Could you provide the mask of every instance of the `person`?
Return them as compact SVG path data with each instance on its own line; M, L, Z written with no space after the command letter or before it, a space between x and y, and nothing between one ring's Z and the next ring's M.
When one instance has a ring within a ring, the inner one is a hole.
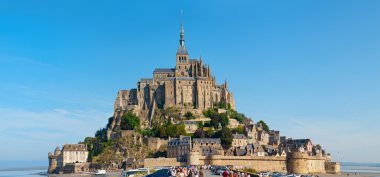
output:
M223 177L228 177L229 174L227 170L226 170L222 173Z
M199 172L199 177L204 177L203 171L202 167Z
M231 171L230 170L229 177L233 177L233 172Z
M179 173L179 177L185 177L185 174L182 168Z
M171 171L171 176L174 177L176 176L176 172L175 168L171 168L170 173Z

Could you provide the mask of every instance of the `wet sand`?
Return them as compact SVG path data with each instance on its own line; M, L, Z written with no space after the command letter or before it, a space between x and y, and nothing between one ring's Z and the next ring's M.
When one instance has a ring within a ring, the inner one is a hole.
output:
M356 173L350 173L352 172L348 173L343 172L340 174L322 174L317 176L324 177L380 177L380 173L358 173L354 174Z
M342 172L341 174L318 174L319 177L380 177L380 173L356 173L356 176L355 173L346 173ZM48 176L55 177L91 177L96 175L92 174L59 174L57 175L50 175ZM107 175L97 175L95 176L98 177L121 177L121 174L119 173L107 173ZM216 176L209 173L207 173L206 172L205 177L212 176Z

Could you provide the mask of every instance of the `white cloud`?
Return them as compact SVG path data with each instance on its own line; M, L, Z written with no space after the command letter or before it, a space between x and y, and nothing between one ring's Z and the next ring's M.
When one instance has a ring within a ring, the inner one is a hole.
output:
M0 147L0 154L1 160L40 160L47 159L46 154L57 146L67 143L76 143L88 136L94 136L95 131L105 126L107 122L107 118L112 114L96 111L98 110L89 110L71 111L63 109L56 109L38 112L16 109L6 109L0 108L0 122L1 126L0 131L0 141L2 144Z

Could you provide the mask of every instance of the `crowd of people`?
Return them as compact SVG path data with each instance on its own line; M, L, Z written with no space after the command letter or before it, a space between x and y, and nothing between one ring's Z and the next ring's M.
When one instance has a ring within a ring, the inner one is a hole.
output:
M205 165L206 166L201 166L181 167L174 167L170 168L170 176L175 177L204 177L206 171L213 173L212 170L213 170L212 166L208 165L209 166ZM242 172L236 172L232 171L229 167L222 172L222 176L225 177L250 177L250 174Z

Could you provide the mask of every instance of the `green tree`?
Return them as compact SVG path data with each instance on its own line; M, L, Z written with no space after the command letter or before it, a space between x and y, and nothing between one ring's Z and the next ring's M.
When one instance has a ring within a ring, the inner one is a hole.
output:
M232 133L230 129L226 127L223 127L220 131L216 132L213 136L215 138L220 138L221 140L221 144L224 149L229 149L231 147L233 139L233 137Z
M214 102L214 107L216 107L222 109L227 109L226 104L223 102L216 102L215 104Z
M96 130L95 137L102 142L108 141L107 140L107 129L105 128L103 128L99 130L97 132Z
M212 117L210 121L210 125L213 127L215 128L213 129L218 129L219 127L219 122L220 124L219 119L219 117Z
M208 129L207 131L206 129L205 136L206 138L210 138L213 137L214 133L214 131L210 129Z
M198 125L198 129L203 129L204 125L203 122L199 122Z
M181 119L181 115L180 110L176 107L170 107L166 109L163 112L163 114L167 121L168 119L171 120L169 119L177 120Z
M229 125L229 119L227 115L228 114L219 114L218 118L220 123L222 127L225 127Z
M192 113L188 111L189 112L186 112L184 116L187 118L185 119L194 119L195 118L193 114L194 113Z
M109 128L110 129L114 119L114 117L110 117L108 120L108 122L106 128Z
M202 129L197 129L194 133L194 138L206 138L206 132Z
M270 131L268 130L270 130L268 125L262 120L261 120L257 123L260 124L261 124L264 130L268 132Z
M140 121L139 117L138 117L133 113L129 111L130 112L125 113L121 118L121 129L124 130L133 130L138 127L139 127L140 123Z
M170 126L169 124L166 128L166 135L169 137L176 137L177 133L176 126L172 124Z
M231 110L230 112L229 110L230 116L232 119L237 119L235 120L239 121L239 123L243 123L245 119L245 115L237 112L238 111Z
M238 125L235 130L236 130L236 133L241 134L245 133L244 132L244 127L242 125Z
M176 129L176 136L174 137L179 137L181 135L186 135L185 125L183 124L177 124L175 125Z

